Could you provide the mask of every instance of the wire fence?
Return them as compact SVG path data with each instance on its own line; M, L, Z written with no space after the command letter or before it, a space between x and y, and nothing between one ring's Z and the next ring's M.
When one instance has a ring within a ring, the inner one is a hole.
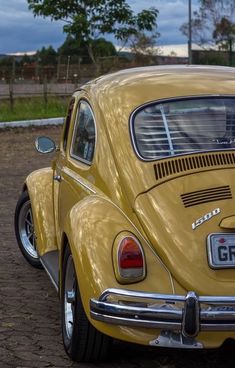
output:
M39 60L35 60L33 59L28 62L24 62L16 57L8 58L5 64L0 62L0 80L2 83L19 82L44 83L45 80L58 83L73 83L75 84L111 71L133 66L133 62L123 62L120 58L115 56L102 58L98 59L96 64L88 63L81 63L83 59L77 56L69 56L65 57L58 57L47 60L43 63Z
M74 56L58 57L48 61L48 65L41 65L39 60L32 60L29 62L23 62L15 57L11 57L5 65L0 63L0 99L9 100L10 105L13 109L15 99L26 97L43 97L46 104L49 96L59 96L63 97L69 95L82 84L89 80L104 74L122 69L143 66L161 64L185 64L188 58L155 56L143 56L132 59L116 56L99 58L96 64L85 64L83 59L78 56Z

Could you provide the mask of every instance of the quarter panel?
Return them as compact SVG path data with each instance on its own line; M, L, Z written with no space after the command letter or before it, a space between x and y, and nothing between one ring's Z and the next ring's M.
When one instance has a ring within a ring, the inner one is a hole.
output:
M73 207L66 219L65 228L66 233L73 256L76 271L82 298L84 306L87 316L95 327L105 333L121 339L148 344L148 342L156 336L156 330L152 330L128 328L121 326L113 326L92 320L89 315L90 311L89 304L91 298L99 298L102 292L108 288L123 288L133 290L138 290L163 293L173 293L173 287L171 277L168 271L151 247L125 215L123 212L107 199L94 195L88 197ZM115 277L113 265L112 252L113 243L117 235L122 231L129 232L135 235L139 240L143 247L145 255L147 267L147 276L143 281L126 285L125 286L118 283Z

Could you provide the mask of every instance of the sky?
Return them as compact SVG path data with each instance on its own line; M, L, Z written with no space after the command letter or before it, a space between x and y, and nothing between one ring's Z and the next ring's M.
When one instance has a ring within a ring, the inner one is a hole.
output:
M51 45L56 49L62 44L65 38L63 31L63 22L57 21L52 23L49 18L34 17L31 11L28 10L27 0L0 0L0 54L7 53L34 51L40 49L44 46L47 47ZM187 42L186 38L179 30L180 25L188 20L188 0L126 0L135 12L154 6L159 10L158 23L158 30L161 35L158 42L160 45L179 44L183 44ZM197 0L192 0L192 7L193 11L197 6Z

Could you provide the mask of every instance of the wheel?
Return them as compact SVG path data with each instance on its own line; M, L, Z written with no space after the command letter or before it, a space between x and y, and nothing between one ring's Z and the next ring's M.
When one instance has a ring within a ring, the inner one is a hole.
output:
M93 362L105 359L111 346L112 339L98 331L92 326L87 318L83 307L75 272L75 270L72 255L68 246L65 251L62 270L61 308L62 314L62 329L63 341L66 352L71 359L80 362Z
M21 251L26 260L34 267L38 268L42 268L42 266L37 252L36 245L36 237L34 231L34 227L32 211L30 199L27 190L21 194L18 201L15 212L15 232L18 244Z

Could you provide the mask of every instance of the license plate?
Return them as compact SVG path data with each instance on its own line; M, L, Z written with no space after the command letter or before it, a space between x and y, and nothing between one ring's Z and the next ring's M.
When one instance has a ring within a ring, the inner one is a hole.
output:
M216 269L231 268L235 268L235 234L229 233L231 234L225 233L218 233L216 234L210 234L208 237L208 256L209 264L212 268Z

